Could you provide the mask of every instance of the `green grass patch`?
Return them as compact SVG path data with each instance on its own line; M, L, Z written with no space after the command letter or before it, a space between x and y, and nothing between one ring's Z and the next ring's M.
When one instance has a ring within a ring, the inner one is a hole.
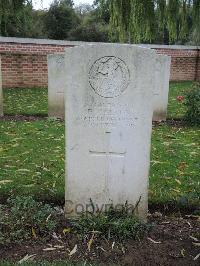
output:
M114 210L110 209L110 210L104 213L100 213L97 215L89 214L80 216L78 220L72 221L72 227L73 231L77 233L83 240L88 235L93 235L94 229L98 237L103 237L106 239L113 239L113 241L124 241L130 239L140 240L151 228L150 224L145 224L147 223L141 221L136 217L127 209L124 204L124 209L118 210Z
M25 89L21 88L11 88L9 89L4 89L3 91L4 103L4 113L10 115L38 115L43 116L47 115L48 111L48 92L47 88L29 88Z
M64 191L64 123L53 121L16 122L10 122L0 121L0 159L0 200L7 198L11 195L34 195L35 198L48 200L52 202L63 199Z
M52 233L56 228L58 224L58 220L56 211L48 204L44 204L41 202L35 201L32 196L24 197L20 197L18 196L14 198L10 198L7 202L7 205L0 206L0 245L5 245L13 243L20 243L27 240L32 240L32 238L36 239L41 240L46 237L51 236Z
M45 200L49 202L63 202L64 198L64 123L57 121L47 121L21 122L0 121L0 133L1 137L0 144L0 200L4 201L11 195L31 195L35 198L41 200ZM150 186L149 199L150 203L156 203L166 204L170 202L174 202L182 204L197 205L199 194L199 167L200 147L199 143L200 137L200 130L196 127L176 127L164 125L154 127L152 138L151 166L150 173Z
M64 201L64 122L48 120L28 122L0 121L0 158L0 201L2 202L12 195L31 195L37 199L55 203ZM151 204L165 204L174 202L179 205L187 206L192 205L197 205L199 197L199 184L200 130L196 127L180 127L164 125L154 127L153 131L152 142L149 200ZM37 89L4 89L4 110L6 114L41 115L47 115L47 89ZM170 85L168 112L168 118L183 118L186 110L184 104L177 101L176 97L182 95L184 96L193 83L191 82L172 82Z
M200 164L199 160L200 156L200 129L196 127L177 127L164 125L162 126L158 126L153 128L151 158L150 179L149 202L155 204L160 204L175 203L182 207L193 206L198 206L200 193L199 175Z
M186 82L170 82L169 98L168 103L168 108L167 117L170 118L178 119L183 118L186 112L186 106L182 103L184 102L180 102L177 100L177 96L184 96L184 98L186 94L192 86L193 82L189 81L184 81Z
M43 116L48 114L48 90L45 88L34 88L26 89L13 88L9 89L4 89L4 113L6 114L13 115L17 114L24 115L39 115ZM184 116L186 109L183 103L177 101L176 97L180 95L184 95L192 85L194 82L171 82L170 85L169 95L168 114L168 118L181 118Z
M34 242L45 243L47 239L51 238L53 232L59 232L63 231L63 218L57 210L50 205L35 200L30 196L26 197L24 196L20 196L9 198L6 205L0 205L0 246L4 245L8 245L12 243L21 243L24 241L30 241L34 238ZM117 209L110 206L110 208L104 212L101 211L97 214L88 213L81 216L77 219L67 221L67 228L64 228L66 231L83 240L87 238L90 239L94 237L107 239L115 241L123 242L129 239L141 240L144 236L152 227L151 225L141 221L136 217L134 215L134 210L127 204L119 206L121 207ZM62 238L65 234L64 232Z

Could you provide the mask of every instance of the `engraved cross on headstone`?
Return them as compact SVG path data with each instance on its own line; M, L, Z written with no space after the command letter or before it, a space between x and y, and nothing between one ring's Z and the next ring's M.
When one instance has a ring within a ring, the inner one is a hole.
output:
M109 170L109 166L110 160L109 162L109 157L119 157L124 158L126 154L126 152L125 150L119 151L115 151L110 149L110 142L109 144L110 134L112 132L105 132L107 137L106 149L100 150L89 150L89 153L94 156L105 156L106 158L106 162L105 179L105 191L108 192L108 184L110 172Z
M111 156L124 157L126 153L127 152L117 152L106 150L108 151L94 151L90 150L90 152L89 150L90 154L97 155L107 156Z

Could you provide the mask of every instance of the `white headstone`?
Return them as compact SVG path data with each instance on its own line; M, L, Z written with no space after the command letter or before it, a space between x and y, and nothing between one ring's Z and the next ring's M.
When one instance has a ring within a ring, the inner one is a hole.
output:
M167 112L168 99L169 87L170 71L171 57L163 55L157 55L156 60L155 82L154 96L154 104L153 121L164 121L166 120Z
M88 45L65 49L66 77L65 113L66 121L66 198L65 211L67 216L74 216L84 211L105 210L112 204L114 208L127 203L132 209L136 206L135 212L141 218L145 219L147 214L148 200L148 177L150 158L151 131L152 127L153 102L152 98L154 81L154 69L156 57L155 51L130 45L120 45L101 44L97 45Z
M64 118L64 89L65 71L64 54L55 54L53 55L48 55L48 115L51 117L60 118Z
M1 63L1 57L0 59L0 116L3 116L3 98L2 83L2 78Z

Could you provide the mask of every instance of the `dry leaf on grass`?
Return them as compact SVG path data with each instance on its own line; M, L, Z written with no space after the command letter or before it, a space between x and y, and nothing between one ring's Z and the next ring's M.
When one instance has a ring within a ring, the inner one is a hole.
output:
M192 240L198 242L198 239L192 236L189 236Z
M13 180L0 180L0 184L4 184L13 182Z
M112 245L112 250L114 248L115 244L115 242L113 242Z
M161 242L160 241L156 241L149 237L147 239L153 243L156 244L161 244Z
M30 172L30 170L28 169L18 169L15 171L20 172Z
M32 226L32 234L33 238L37 238L36 233L34 228Z
M53 214L49 214L49 215L46 220L47 223L48 221L52 215Z
M42 250L44 251L53 251L57 249L54 247L50 247L52 248L46 248Z
M195 261L196 260L200 257L200 253L196 255L193 260Z
M193 245L199 247L200 247L200 243L192 242Z
M21 264L29 260L34 258L36 255L37 254L28 255L28 254L17 263L20 264Z
M65 247L63 246L57 245L53 246L58 249L63 249Z
M181 181L179 179L175 179L176 182L180 185L181 185Z
M70 250L69 256L71 256L77 252L77 243L71 251Z
M63 231L64 236L65 234L70 232L71 230L71 228L64 228Z
M91 238L87 244L88 250L90 251L91 250L91 246L94 241L95 234L93 233Z
M182 249L180 253L181 253L182 257L185 257L185 249Z

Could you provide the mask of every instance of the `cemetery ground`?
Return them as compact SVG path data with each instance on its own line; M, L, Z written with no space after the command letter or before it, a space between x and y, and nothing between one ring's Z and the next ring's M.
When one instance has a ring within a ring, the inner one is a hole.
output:
M89 228L88 219L79 224L78 229L63 219L62 207L64 203L64 121L47 119L47 89L4 89L4 117L0 119L0 204L6 206L8 198L20 196L31 196L36 200L56 206L56 216L60 218L54 229L44 233L42 240L39 236L38 229L29 225L29 231L30 239L21 232L22 243L2 245L0 236L0 265L10 265L7 261L21 261L28 253L27 261L42 261L55 261L61 260L60 265L69 265L66 261L70 263L108 263L130 265L198 265L200 259L199 250L200 243L199 208L199 185L200 129L184 122L185 107L183 102L177 100L177 96L184 96L185 92L191 87L192 82L182 82L178 83L171 83L168 110L168 118L166 122L153 124L150 177L149 200L150 211L148 219L151 228L136 223L144 234L144 238L138 235L135 240L129 236L137 231L135 225L129 223L129 216L126 220L112 227L117 231L114 235L108 230L102 234L98 233L106 228L106 221L90 221L93 227ZM11 218L16 222L21 203L18 198L18 213L12 214ZM10 204L4 212L9 213ZM14 234L13 239L21 237ZM27 225L20 225L24 227L24 232ZM59 265L57 262L51 265ZM31 206L35 208L34 202Z

